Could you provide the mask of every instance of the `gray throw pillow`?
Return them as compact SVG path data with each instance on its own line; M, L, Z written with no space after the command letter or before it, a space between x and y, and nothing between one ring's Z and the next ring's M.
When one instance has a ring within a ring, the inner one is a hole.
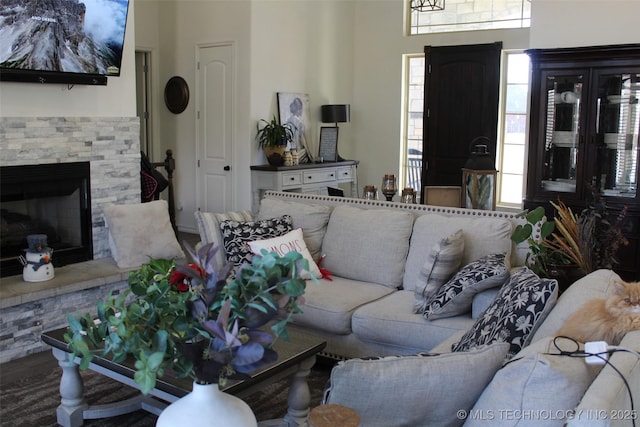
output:
M424 317L431 320L455 316L469 312L475 295L487 289L500 286L509 278L509 270L505 261L505 254L489 254L465 266L440 288L436 294L428 303L424 313Z
M414 217L410 211L385 209L362 209L349 206L337 206L332 211L322 245L322 253L326 255L322 267L343 278L375 283L394 288L400 287L409 246Z
M572 352L577 350L575 342L553 337L546 337L526 347L496 373L475 404L466 421L465 427L484 426L488 425L504 427L527 426L562 426L567 420L602 367L586 364L583 357L572 357L568 355L560 355L560 351ZM492 414L491 423L487 423L487 414Z
M374 427L405 426L460 426L464 422L458 415L461 410L468 411L472 406L503 362L508 348L506 343L488 346L466 353L448 353L437 355L394 356L371 360L361 359L351 359L340 362L332 370L326 403L343 405L355 409L361 417L361 426Z
M558 295L558 282L554 279L542 279L526 267L522 267L516 271L502 287L492 303L476 321L473 326L457 343L452 346L452 351L465 351L476 346L483 345L498 341L509 342L511 346L509 353L512 357L529 343L532 336L554 306Z
M442 239L434 245L423 266L419 273L414 292L415 296L414 313L423 313L431 299L441 287L459 268L464 250L464 242L462 230L458 230L457 232L447 237Z
M150 258L159 258L170 259L185 258L185 254L177 240L169 218L167 201L163 200L159 200L146 203L118 204L103 206L103 211L108 228L110 249L113 257L119 268L126 269L137 268L148 262Z

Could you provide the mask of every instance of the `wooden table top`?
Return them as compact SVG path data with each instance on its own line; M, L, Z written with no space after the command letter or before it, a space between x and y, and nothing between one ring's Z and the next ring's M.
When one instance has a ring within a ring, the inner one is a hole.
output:
M278 354L278 359L274 362L265 366L251 374L248 379L240 380L229 380L226 386L221 390L236 396L249 388L268 380L289 369L304 360L315 355L324 349L326 342L321 337L295 330L288 330L290 341L279 339L274 343L273 348ZM189 378L178 378L168 370L163 377L158 379L156 383L156 389L163 391L177 397L182 397L191 391L193 381ZM92 363L125 376L133 379L135 371L133 357L118 363L97 355L92 359ZM66 328L62 328L42 333L42 341L53 347L68 352L68 346L64 339Z

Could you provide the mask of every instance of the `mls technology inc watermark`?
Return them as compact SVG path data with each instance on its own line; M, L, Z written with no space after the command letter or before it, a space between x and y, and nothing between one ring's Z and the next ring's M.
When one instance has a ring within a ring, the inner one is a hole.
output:
M458 410L456 415L458 419L467 419L484 421L497 420L521 420L542 421L565 420L577 419L586 420L634 420L638 419L638 414L636 410L598 410L594 409L586 410L522 410L506 409L502 410L480 409L475 410Z

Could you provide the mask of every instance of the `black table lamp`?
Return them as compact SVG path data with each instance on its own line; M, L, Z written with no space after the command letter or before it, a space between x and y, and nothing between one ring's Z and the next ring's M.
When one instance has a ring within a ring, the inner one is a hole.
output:
M350 122L350 104L332 104L330 105L321 105L321 122L326 123L334 123L337 128L339 123ZM338 160L345 160L338 154L337 154ZM337 146L337 134L336 136L336 148Z

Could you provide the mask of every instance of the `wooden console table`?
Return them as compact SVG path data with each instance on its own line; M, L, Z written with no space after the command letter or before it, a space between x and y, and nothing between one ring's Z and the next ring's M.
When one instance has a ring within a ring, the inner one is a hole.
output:
M141 409L157 415L170 403L185 395L191 390L192 382L189 378L177 378L167 371L163 378L157 379L156 386L147 396L141 394L126 400L102 405L89 405L83 394L83 385L79 370L80 359L69 353L68 346L64 339L65 328L42 333L42 340L52 347L53 354L62 369L60 385L61 404L57 407L57 422L64 427L80 427L86 419L99 419L128 413ZM257 370L244 380L229 380L223 391L241 398L249 395L281 379L290 378L287 413L284 419L261 421L259 427L287 426L292 427L307 426L307 419L310 409L310 393L307 378L316 360L316 354L324 349L326 342L322 338L301 331L289 330L290 341L278 340L273 347L278 354L278 360ZM131 358L119 363L96 355L90 364L89 369L134 388L138 388L134 378L135 370L134 365L135 361Z
M251 166L252 194L252 208L254 212L258 211L263 192L268 190L297 192L315 194L327 194L327 187L334 186L341 183L351 183L351 197L357 197L358 190L356 169L359 161L355 160L345 160L336 162L314 163L302 164L294 166L275 166L265 165Z

